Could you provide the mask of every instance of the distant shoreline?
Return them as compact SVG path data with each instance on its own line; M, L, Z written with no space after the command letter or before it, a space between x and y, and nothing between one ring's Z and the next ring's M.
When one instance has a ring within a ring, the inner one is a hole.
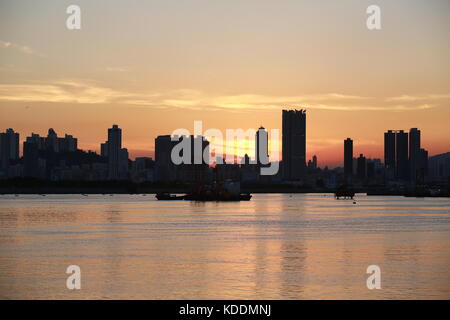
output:
M135 183L128 181L52 181L27 178L0 180L0 195L13 194L34 194L38 195L45 194L100 194L152 194L163 193L182 194L189 193L191 189L189 185L181 183L163 183L153 182ZM315 187L284 184L257 184L241 183L241 192L255 194L304 194L309 193L334 194L336 188ZM441 187L440 194L433 194L426 188L417 189L412 191L403 189L389 189L384 186L354 187L351 188L355 193L366 194L370 196L401 196L424 197L449 197L450 193L447 187Z

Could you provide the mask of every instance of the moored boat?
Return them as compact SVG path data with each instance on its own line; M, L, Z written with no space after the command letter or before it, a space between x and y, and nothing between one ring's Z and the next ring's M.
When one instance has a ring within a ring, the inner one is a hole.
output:
M159 193L154 196L158 199L156 200L184 200L185 196L179 196L167 193Z

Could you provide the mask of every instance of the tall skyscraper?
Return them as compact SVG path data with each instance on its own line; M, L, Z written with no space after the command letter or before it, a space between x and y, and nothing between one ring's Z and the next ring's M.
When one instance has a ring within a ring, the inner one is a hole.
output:
M121 147L122 134L122 130L117 125L113 125L112 128L108 129L108 176L110 180L117 180L120 176L119 172Z
M299 180L304 178L306 165L306 110L282 110L282 162L283 176L285 180Z
M386 175L387 180L394 180L407 181L409 178L408 167L409 169L408 150L408 133L401 130L388 130L384 135L384 156Z
M269 162L268 147L268 133L265 129L265 128L261 126L256 133L255 142L255 149L256 154L255 156L257 165L258 164L266 164Z
M388 131L384 133L384 161L387 178L390 180L394 178L395 177L396 159L396 153L395 132L392 130L388 130Z
M418 170L420 169L420 164L419 166L420 160L421 138L421 131L416 128L411 128L409 135L409 155L410 175L411 183L415 184L417 179Z
M407 181L409 176L408 169L408 133L403 131L404 130L400 130L396 132L396 176L397 180Z
M344 174L346 178L348 178L352 176L353 172L353 140L349 138L347 138L344 142Z
M4 133L0 133L0 169L8 170L9 164L11 160L15 160L19 158L19 133L15 133L13 129L9 128Z

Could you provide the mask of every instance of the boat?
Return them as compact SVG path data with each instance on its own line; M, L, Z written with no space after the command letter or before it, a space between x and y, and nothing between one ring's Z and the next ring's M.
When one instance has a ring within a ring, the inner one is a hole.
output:
M173 195L166 192L156 194L156 197L159 200L178 200L201 201L249 201L253 196L249 193L240 193L240 184L241 183L227 180L219 183L215 182L211 184L196 184L191 186L191 191L185 195L179 196Z
M248 201L251 199L252 195L248 193L240 194L219 194L209 193L206 193L202 194L189 194L184 197L184 200L199 201Z
M355 197L355 192L352 190L348 188L344 187L339 187L335 192L335 198L338 200L342 198L343 199L353 199L354 195Z
M185 196L179 196L167 193L159 193L155 196L157 200L184 200Z

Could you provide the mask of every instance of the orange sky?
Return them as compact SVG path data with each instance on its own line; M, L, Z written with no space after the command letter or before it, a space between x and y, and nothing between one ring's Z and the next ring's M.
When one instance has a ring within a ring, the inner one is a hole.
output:
M97 150L106 137L107 128L116 122L123 130L123 145L129 149L132 157L153 155L155 137L178 128L192 129L194 120L202 120L205 128L254 128L281 129L281 110L290 106L307 109L307 157L317 154L320 164L339 165L342 161L343 139L353 137L355 156L362 152L368 157L382 157L384 130L421 128L424 147L434 154L450 151L448 120L450 116L450 41L448 35L450 28L450 3L446 1L376 1L381 8L382 30L370 31L366 28L366 9L373 1L268 1L264 0L232 1L122 1L113 0L106 2L78 1L82 15L82 29L74 32L65 27L67 1L43 1L37 6L31 1L7 1L0 3L0 131L10 127L21 133L21 140L33 132L45 134L51 126L60 135L68 133L78 137L80 148Z

